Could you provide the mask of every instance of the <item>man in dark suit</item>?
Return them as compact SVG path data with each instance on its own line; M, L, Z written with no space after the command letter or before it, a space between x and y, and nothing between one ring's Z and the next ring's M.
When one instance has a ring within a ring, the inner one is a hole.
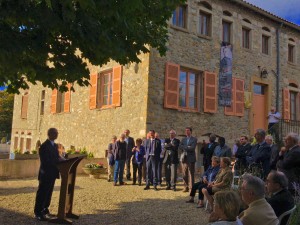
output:
M249 153L251 150L251 146L249 142L248 141L248 137L244 135L240 137L240 146L239 146L235 155L236 160L234 168L235 172L235 175L237 175L241 176L245 171L247 167L247 164L246 157Z
M59 171L56 165L60 161L59 154L57 144L54 143L54 141L58 136L58 132L56 128L50 128L48 131L48 139L41 145L39 150L40 162L40 167L38 176L39 184L37 192L34 210L35 216L38 220L43 221L49 219L50 214L49 209L50 204L55 181L59 176Z
M146 140L146 144L145 148L146 152L146 164L147 168L146 179L146 187L143 189L146 190L150 189L151 177L151 171L152 173L154 190L158 191L157 186L157 177L158 167L158 163L160 159L161 149L161 142L160 140L155 138L155 133L154 129L149 131L150 138Z
M135 145L135 142L133 138L129 136L130 132L127 128L124 132L125 136L125 142L127 143L126 160L125 162L126 166L126 178L127 180L131 180L131 176L130 167L131 160L133 155L132 150Z
M300 175L299 177L300 171L300 147L298 143L299 143L299 135L296 133L290 133L286 136L285 141L285 147L280 150L277 165L276 163L277 169L278 171L282 171L287 177L289 182L288 188L291 193L294 194L295 192L295 188L292 183L300 183Z
M191 190L194 183L195 164L196 160L195 150L197 143L197 138L193 137L192 134L192 128L187 126L185 130L186 136L180 143L179 148L182 152L180 158L182 165L183 176L184 184L184 188L183 192L188 192L190 188Z
M209 142L202 150L201 154L203 154L203 159L204 171L206 171L209 167L211 164L211 159L213 155L215 149L218 144L215 140L216 140L216 135L214 134L210 134L209 138Z
M277 217L278 217L283 213L293 208L294 206L294 200L292 194L287 190L288 184L288 180L284 173L277 171L271 171L268 176L266 180L266 185L268 193L270 196L270 198L267 198L268 203L271 205ZM281 224L286 224L288 218L285 218L285 221L282 221Z
M165 153L163 161L165 168L166 183L167 185L166 190L170 190L172 187L173 191L176 191L177 167L179 163L178 154L178 149L180 142L180 140L176 138L176 131L172 129L169 133L170 134L170 138L165 139L165 146L164 144Z
M262 129L257 129L255 135L254 135L256 139L257 143L257 144L253 146L247 158L247 163L248 161L249 165L254 164L258 166L261 165L263 170L261 175L260 173L260 176L264 179L265 179L270 171L270 165L271 149L270 147L265 141L266 132Z
M271 135L267 135L265 138L266 143L269 145L270 145L271 150L270 165L270 169L272 170L276 170L276 163L278 159L279 149L277 145L273 143L273 137Z

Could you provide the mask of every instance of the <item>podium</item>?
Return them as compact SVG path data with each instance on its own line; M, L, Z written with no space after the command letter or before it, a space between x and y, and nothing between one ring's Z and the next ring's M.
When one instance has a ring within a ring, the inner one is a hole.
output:
M81 160L85 157L83 156L80 157L77 157L61 161L57 164L57 167L60 173L61 177L61 184L59 201L58 212L57 218L50 219L48 222L52 223L63 224L72 224L72 220L68 219L69 218L79 219L79 216L72 213L73 205L74 191L76 175L76 169Z

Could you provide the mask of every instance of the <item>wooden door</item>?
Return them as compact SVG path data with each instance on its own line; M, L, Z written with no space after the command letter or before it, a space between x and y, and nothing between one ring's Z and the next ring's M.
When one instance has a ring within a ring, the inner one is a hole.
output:
M266 130L267 126L266 128L267 122L266 124L267 110L267 105L266 107L267 101L266 91L267 86L261 84L255 83L254 82L253 91L253 111L252 109L253 115L253 128L252 133L254 134L256 130L257 129L261 128Z

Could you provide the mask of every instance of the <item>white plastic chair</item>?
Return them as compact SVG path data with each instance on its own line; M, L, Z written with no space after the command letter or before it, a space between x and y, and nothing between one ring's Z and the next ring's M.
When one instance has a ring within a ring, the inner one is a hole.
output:
M296 204L293 208L283 213L278 217L279 223L279 225L281 225L281 222L284 217L288 216L288 219L286 225L288 225L291 219L291 217L293 213L296 209Z

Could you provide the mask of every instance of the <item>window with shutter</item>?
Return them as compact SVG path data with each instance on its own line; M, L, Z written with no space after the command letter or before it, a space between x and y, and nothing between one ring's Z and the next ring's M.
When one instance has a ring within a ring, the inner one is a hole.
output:
M240 116L244 116L244 80L236 78L232 78L232 103L230 107L224 107L224 111L225 115Z
M65 97L64 95L64 112L70 112L70 108L71 94L71 84L68 84L67 87L68 87L68 91L64 93Z
M93 75L90 76L91 80L90 81L91 85L90 92L90 109L101 108L106 108L117 107L121 106L122 74L122 66L117 66L110 70L109 70Z
M58 93L57 89L53 89L52 91L51 102L51 112L52 114L56 113L56 107L57 95L57 91Z
M179 80L180 66L176 64L168 63L166 64L165 77L165 88L164 103L164 107L167 108L171 108L176 109L178 108L179 96Z
M22 100L21 113L21 118L23 119L27 119L28 105L28 94L27 92L22 96Z
M217 74L215 73L205 71L204 74L204 112L215 113L217 112Z

